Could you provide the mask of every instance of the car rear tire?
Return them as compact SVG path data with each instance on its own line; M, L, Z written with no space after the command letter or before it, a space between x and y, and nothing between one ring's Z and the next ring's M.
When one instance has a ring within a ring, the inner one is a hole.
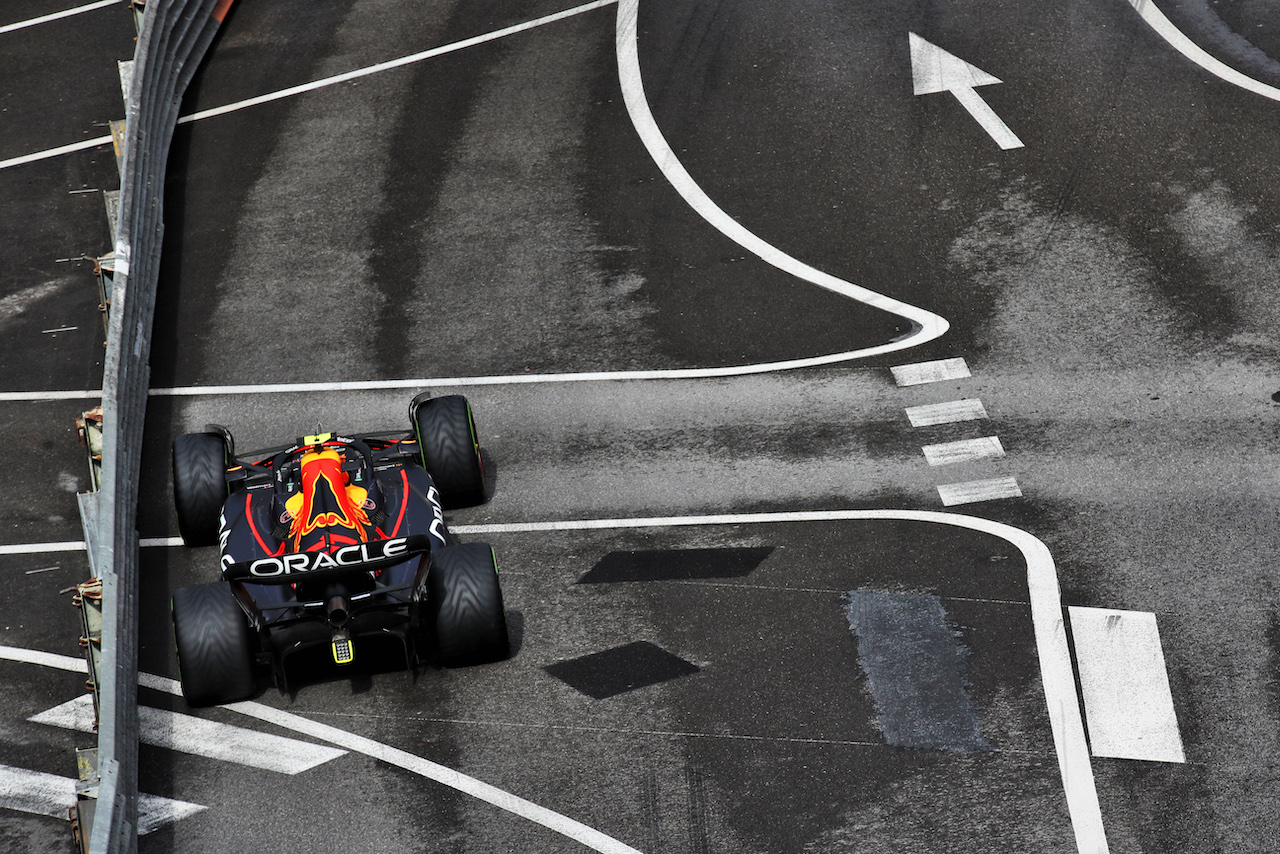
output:
M220 581L180 588L172 597L172 610L182 691L190 706L218 705L242 700L252 695L255 685L253 670L253 637L247 619L235 600L229 585Z
M450 667L486 663L504 659L509 655L510 647L503 602L493 549L486 543L467 543L437 549L432 553L427 582L427 600L425 634L439 664Z
M416 402L413 411L414 428L421 455L421 462L431 476L440 494L443 508L447 510L475 506L486 502L486 477L471 408L466 398L460 395L451 395Z
M210 433L182 434L174 440L172 454L174 500L179 527L184 543L189 546L206 546L218 543L220 521L223 504L228 494L226 477L227 451L223 437Z

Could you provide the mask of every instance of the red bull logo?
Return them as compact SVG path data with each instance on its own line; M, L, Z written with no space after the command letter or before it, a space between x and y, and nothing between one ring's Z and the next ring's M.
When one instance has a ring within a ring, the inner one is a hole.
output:
M347 474L342 470L343 457L335 450L322 447L305 453L301 460L301 489L286 501L286 510L290 527L288 533L294 551L321 548L338 544L327 541L303 544L305 540L318 531L326 535L332 527L349 529L358 540L351 537L339 537L340 542L367 542L370 523L365 505L368 490L349 484Z

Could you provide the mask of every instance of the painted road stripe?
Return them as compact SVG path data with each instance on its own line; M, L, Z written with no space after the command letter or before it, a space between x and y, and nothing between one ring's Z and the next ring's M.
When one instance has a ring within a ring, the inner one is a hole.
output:
M1078 607L1068 608L1072 630L1092 752L1094 756L1115 758L1182 763L1185 758L1154 613Z
M226 105L202 111L178 118L178 124L189 123L350 81L444 55L599 9L614 4L618 0L598 0L586 4L491 32L396 59L340 74Z
M927 445L921 448L930 466L947 465L978 460L1003 457L1005 453L999 438L994 436Z
M670 185L699 216L727 237L765 262L796 278L903 318L914 325L911 331L888 343L866 351L885 353L913 347L942 336L950 326L945 318L819 270L786 253L749 230L710 198L686 169L658 126L647 99L639 62L638 35L639 0L618 0L615 44L619 78L625 105L634 128L652 159Z
M179 117L178 123L183 124L221 115L357 79L460 50L614 4L618 0L597 0L588 4L468 39L345 73L192 114ZM0 161L0 170L110 143L112 139L109 135Z
M453 527L460 534L522 533L612 529L643 529L659 527L893 520L931 523L984 532L1005 540L1020 551L1026 564L1029 601L1042 686L1067 807L1079 854L1105 854L1109 850L1083 724L1054 558L1045 543L1026 531L987 519L954 513L917 510L842 510L836 510L483 524ZM474 779L399 750L256 703L245 702L226 707L376 758L465 792L578 840L580 827L613 844L589 845L601 852L628 852L635 850L568 819L567 831L545 819L545 809L531 805L535 814L529 814L522 799L508 807L485 783L478 793L470 787ZM84 671L84 660L0 645L0 658ZM140 672L139 685L175 694L181 693L176 680Z
M890 368L896 382L901 387L966 378L971 376L964 358L946 359L895 366Z
M144 743L181 752L291 775L307 770L346 754L345 750L255 731L179 713L147 706L138 706L140 740ZM94 712L91 696L87 694L30 718L32 722L85 732L93 732Z
M945 507L992 500L1020 497L1022 494L1014 477L999 478L940 485L936 488Z
M93 3L30 19L0 26L0 35L10 32L42 24L111 6L120 6L120 0L101 0Z
M18 544L0 545L0 555L38 554L56 552L84 551L86 547L85 541L68 541L64 542L53 542Z
M1267 98L1280 101L1280 90L1248 76L1228 66L1205 51L1179 30L1172 23L1151 0L1129 0L1130 4L1151 27L1174 48L1196 64L1227 82Z
M951 401L905 408L906 413L912 427L923 427L967 421L988 419L988 415L981 401L977 399L962 399Z
M32 814L54 817L65 821L68 817L68 811L76 801L76 779L4 765L0 765L0 807ZM143 835L205 809L202 805L140 793L138 805L138 834Z
M992 750L981 734L981 720L968 695L968 649L959 642L959 635L947 620L940 596L854 589L845 596L847 621L857 640L858 661L869 685L886 743L896 747L953 751L967 753Z

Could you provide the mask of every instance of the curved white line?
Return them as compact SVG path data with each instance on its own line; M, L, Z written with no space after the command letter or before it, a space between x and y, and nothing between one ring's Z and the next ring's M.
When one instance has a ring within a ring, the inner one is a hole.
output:
M711 200L685 169L657 126L645 96L638 57L637 36L638 0L618 0L616 47L620 81L625 103L634 126L649 153L665 177L692 208L710 224L741 246L782 271L823 288L909 320L918 327L911 333L889 344L843 354L848 359L895 351L925 343L945 334L949 323L941 316L850 283L805 264L765 241L741 225Z
M534 822L603 854L643 854L637 850L586 825L455 770L391 746L260 703L247 701L227 705L223 707L260 720L358 752L442 784ZM0 659L22 662L81 673L88 672L85 659L9 646L0 646ZM176 680L140 672L138 685L181 697L180 683Z
M835 364L907 349L936 339L946 332L950 324L941 316L832 276L800 261L768 243L738 223L710 199L684 168L657 126L644 94L638 59L636 23L638 0L622 0L618 5L616 45L621 89L634 128L662 173L687 203L713 227L769 264L804 281L903 318L914 324L912 331L886 344L818 356L745 365L686 369L583 372L462 377L420 378L395 380L250 384L150 389L149 395L162 397L233 395L499 385L520 385L579 382L674 379L707 379L752 375ZM582 6L495 33L385 63L208 112L212 115L377 71L381 71L609 5L617 0L599 0ZM100 390L37 392L0 392L0 402L100 398ZM201 113L180 121L207 117Z
M1232 84L1270 99L1280 101L1280 89L1261 82L1234 69L1210 55L1179 30L1172 23L1156 6L1153 0L1127 0L1144 21L1172 46L1186 57L1216 76Z
M502 533L770 523L884 520L929 522L974 530L1002 538L1019 549L1025 560L1036 647L1058 763L1079 854L1105 854L1108 850L1067 640L1055 563L1045 543L1024 530L981 518L935 511L887 510L836 510L594 520L453 526L452 530L460 534L476 535Z
M937 511L887 510L835 510L540 522L458 525L451 530L466 535L774 523L894 520L942 524L986 533L1004 539L1020 550L1025 560L1034 633L1044 693L1061 775L1078 850L1082 854L1105 854L1108 850L1069 650L1055 563L1045 543L1025 531L987 519ZM227 708L369 755L474 796L609 854L630 854L634 849L564 816L428 760L353 734L257 703L235 703ZM0 646L0 657L84 671L83 660ZM140 673L140 685L180 695L176 680Z

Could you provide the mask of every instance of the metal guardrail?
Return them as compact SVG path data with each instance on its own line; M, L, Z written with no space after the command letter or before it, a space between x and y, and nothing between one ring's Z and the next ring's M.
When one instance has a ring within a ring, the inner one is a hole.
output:
M136 523L142 437L149 380L150 345L163 232L162 212L165 171L182 95L233 0L149 0L142 17L129 86L115 250L115 269L104 364L101 485L97 492L81 495L80 507L92 574L102 579L102 649L99 693L98 800L89 840L91 854L131 854L137 849L138 680L137 617L139 556Z

